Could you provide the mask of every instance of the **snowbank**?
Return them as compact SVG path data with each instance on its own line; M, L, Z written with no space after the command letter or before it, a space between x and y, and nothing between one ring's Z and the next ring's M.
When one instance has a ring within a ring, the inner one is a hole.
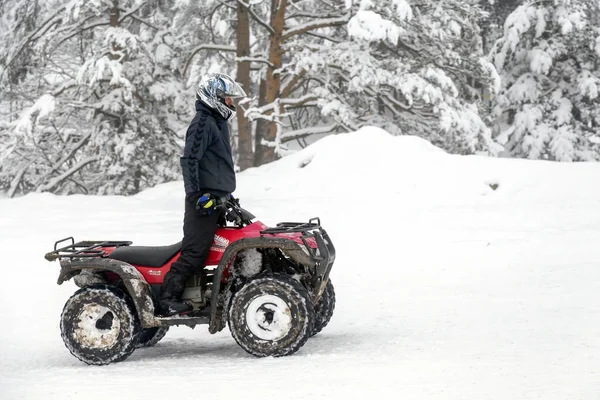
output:
M572 193L579 191L582 182L592 182L600 177L600 165L595 163L561 164L543 161L496 159L478 156L450 155L421 138L410 136L393 136L378 128L368 127L353 133L327 137L299 152L269 165L246 171L241 175L238 191L240 196L250 192L254 196L289 199L309 197L340 198L362 202L368 197L375 204L385 201L386 197L397 195L402 203L435 204L469 204L475 202L500 203L516 201L532 202L545 201L551 196L555 200L572 200Z

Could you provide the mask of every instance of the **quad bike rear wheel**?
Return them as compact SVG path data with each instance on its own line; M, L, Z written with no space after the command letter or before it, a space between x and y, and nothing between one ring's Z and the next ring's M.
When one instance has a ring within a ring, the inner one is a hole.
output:
M71 354L86 364L103 365L124 360L133 353L139 340L141 329L137 316L134 311L130 299L118 288L107 285L93 285L78 290L66 303L62 312L60 325L61 335L65 345Z
M232 296L228 314L229 327L235 341L247 352L258 357L273 356L277 357L290 355L296 352L306 343L313 329L315 315L311 298L305 288L297 281L288 275L278 274L251 279Z
M332 283L331 279L329 279L324 291L315 306L315 321L313 329L311 336L313 336L320 332L329 322L334 312L336 300L334 287Z
M170 328L168 327L158 327L143 329L140 336L139 341L136 348L147 347L151 347L157 344L161 340L162 340Z

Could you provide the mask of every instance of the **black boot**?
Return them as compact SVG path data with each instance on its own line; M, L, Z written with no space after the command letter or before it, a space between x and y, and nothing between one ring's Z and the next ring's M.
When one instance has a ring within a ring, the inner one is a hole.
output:
M164 317L171 316L191 311L192 307L180 300L185 288L185 278L172 273L168 273L163 283L160 297L159 314Z
M159 312L161 316L166 317L175 315L191 311L192 307L185 303L181 302L181 300L174 296L171 296L164 299L161 295L160 308Z

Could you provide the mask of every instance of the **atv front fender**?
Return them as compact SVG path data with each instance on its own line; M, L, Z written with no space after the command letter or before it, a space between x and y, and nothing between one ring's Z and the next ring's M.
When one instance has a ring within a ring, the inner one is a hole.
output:
M154 304L152 300L150 287L143 277L141 273L129 264L118 260L103 258L89 257L91 258L83 258L63 259L60 261L61 269L57 282L59 285L77 275L82 271L100 272L107 271L117 274L122 280L133 301L141 323L143 328L158 326L157 322L154 315Z
M299 264L313 267L317 264L313 259L302 250L298 243L288 239L264 237L258 237L256 238L248 238L239 240L227 247L215 272L213 279L211 299L211 315L209 328L209 332L213 334L218 332L225 328L229 295L229 282L225 288L221 289L222 276L224 271L228 266L232 265L238 252L249 249L256 249L277 248L284 252L286 255Z

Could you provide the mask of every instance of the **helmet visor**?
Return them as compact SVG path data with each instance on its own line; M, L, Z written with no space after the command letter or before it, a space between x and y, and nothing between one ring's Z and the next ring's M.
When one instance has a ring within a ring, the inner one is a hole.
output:
M228 77L224 76L226 77L221 77L221 79L224 84L224 90L221 86L217 91L217 96L223 98L227 97L234 98L246 97L246 94L243 88L236 82Z

